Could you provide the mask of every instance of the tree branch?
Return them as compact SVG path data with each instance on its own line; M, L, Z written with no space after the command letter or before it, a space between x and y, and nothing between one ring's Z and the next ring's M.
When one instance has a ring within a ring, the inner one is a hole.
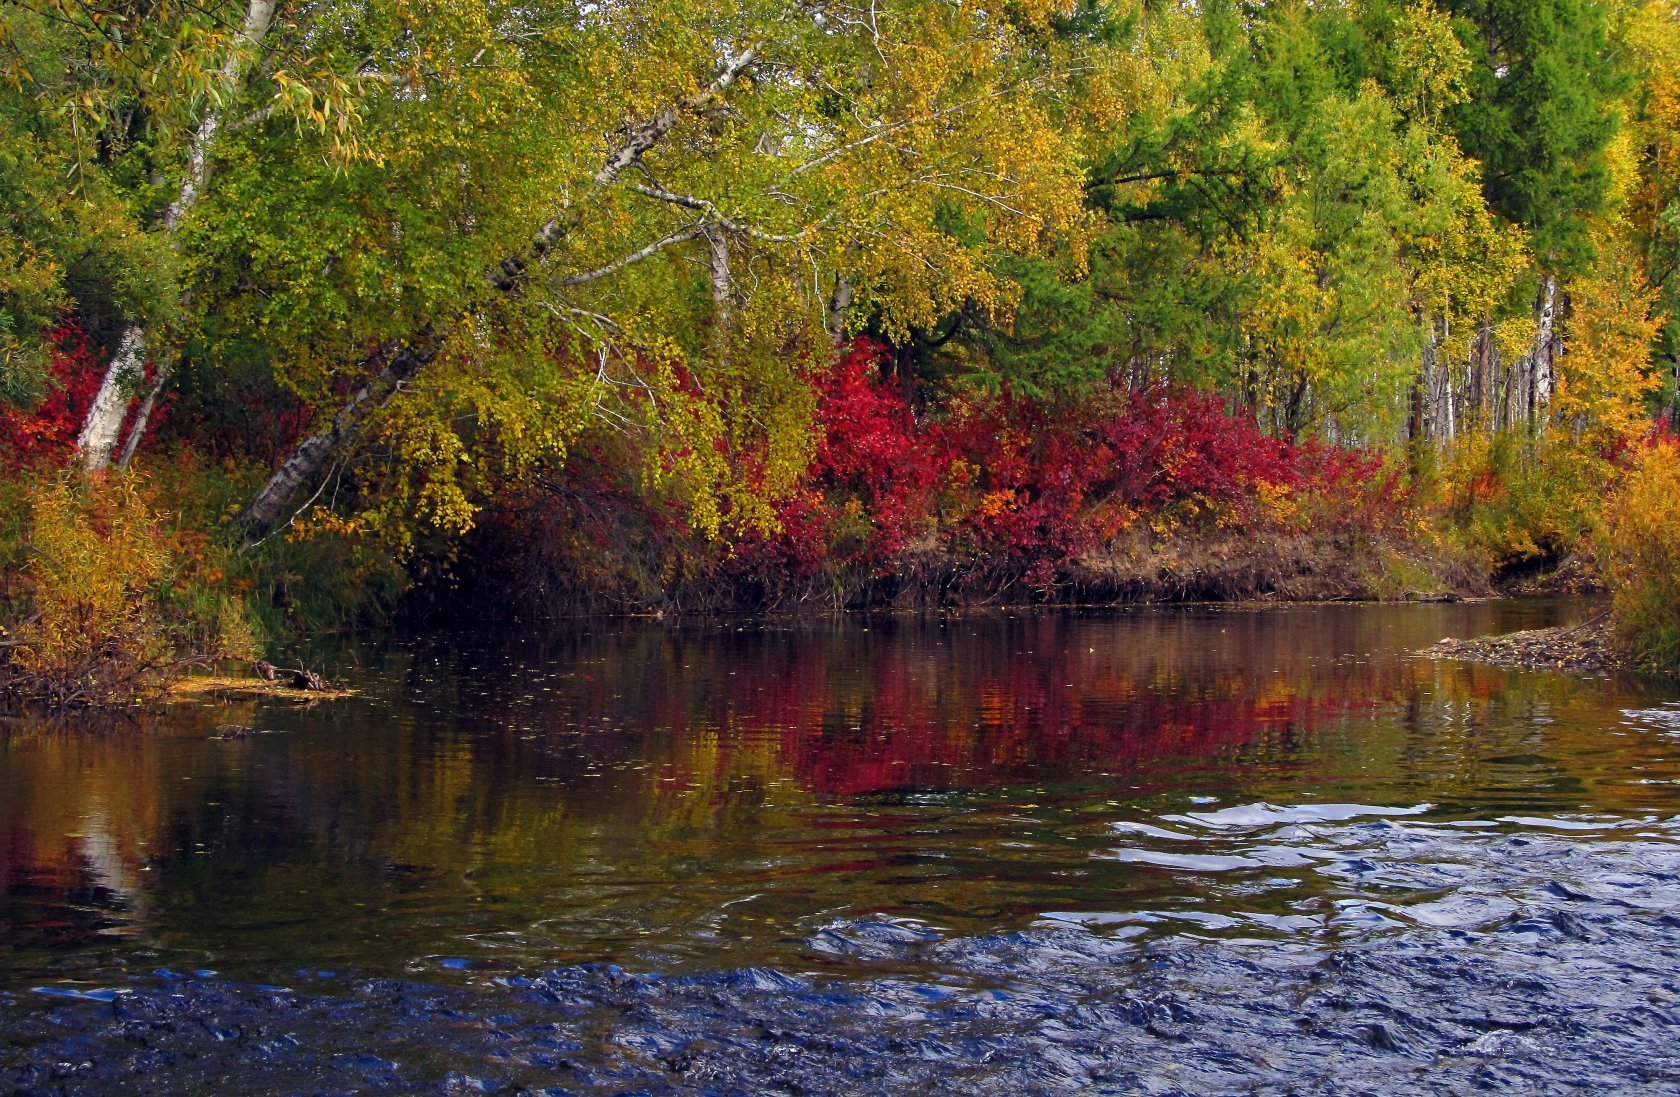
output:
M602 190L612 186L626 169L635 164L667 134L673 129L684 113L696 113L709 105L738 80L742 73L761 57L757 47L749 47L738 57L724 67L714 79L696 94L667 107L645 122L624 127L625 141L609 152L602 166L592 178ZM531 254L540 260L576 221L562 214L551 219L537 231L531 247ZM517 285L530 260L516 255L500 262L489 276L492 285L503 293Z
M680 206L706 214L709 220L729 232L771 243L796 243L804 237L804 233L788 234L776 234L766 232L727 217L710 200L691 195L671 191L657 185L629 184L627 189L648 198Z
M579 285L606 277L634 264L644 260L672 245L696 239L705 233L705 226L695 226L665 236L611 263L593 270L572 275L552 281L554 288L564 288Z

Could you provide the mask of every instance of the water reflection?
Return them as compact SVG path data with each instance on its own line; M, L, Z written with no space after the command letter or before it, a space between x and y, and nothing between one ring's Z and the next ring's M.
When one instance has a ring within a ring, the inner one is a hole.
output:
M1053 918L1111 924L1200 911L1208 928L1292 930L1303 896L1330 895L1341 878L1323 866L1358 862L1299 829L1327 822L1427 809L1427 826L1483 819L1496 830L1550 824L1674 814L1680 770L1670 699L1617 681L1512 673L1410 655L1436 639L1572 619L1578 606L1496 605L1348 607L861 621L795 626L613 626L541 636L409 639L338 648L365 697L333 706L181 706L139 723L95 728L13 724L0 733L0 985L203 963L263 979L295 968L383 971L528 967L607 957L644 966L829 964L808 942L835 918L888 915L940 935L977 934ZM212 739L225 723L256 728L247 739ZM1264 805L1318 804L1316 821ZM1353 917L1389 918L1395 912L1367 903Z

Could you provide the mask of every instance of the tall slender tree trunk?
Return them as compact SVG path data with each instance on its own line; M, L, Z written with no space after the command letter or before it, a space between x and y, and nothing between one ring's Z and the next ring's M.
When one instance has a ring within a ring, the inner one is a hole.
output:
M79 459L85 470L93 472L107 468L143 376L148 340L144 325L131 321L124 329L77 439ZM189 141L187 164L181 188L165 212L161 230L171 237L180 221L199 199L207 180L210 151L222 125L221 113L213 109L205 116ZM230 94L244 78L252 54L269 30L277 0L249 0L241 31L219 75L224 89ZM130 431L130 440L124 451L124 464L131 457L169 372L160 368Z
M1437 328L1433 317L1425 316L1423 320L1427 336L1421 351L1418 368L1414 376L1409 402L1407 429L1410 462L1414 476L1421 472L1426 447L1432 435L1439 437L1438 415L1434 414L1436 379L1438 373Z
M1438 404L1441 426L1440 440L1443 446L1450 445L1457 439L1459 421L1458 410L1458 395L1449 368L1443 367L1439 372L1439 391Z
M1527 427L1534 407L1534 353L1529 352L1510 364L1510 379L1505 387L1505 427Z
M1537 304L1536 338L1531 358L1530 416L1543 430L1555 385L1554 345L1556 312L1558 303L1558 285L1555 276L1549 274L1544 277Z
M1414 376L1409 397L1409 407L1407 425L1407 436L1409 460L1414 477L1423 468L1423 456L1427 440L1426 415L1426 387L1429 381L1429 373L1426 362Z
M1441 352L1450 343L1450 315L1444 313L1440 316L1438 341L1434 343L1437 367L1435 372L1432 417L1437 429L1437 444L1442 447L1450 445L1457 436L1458 401L1460 396L1454 375L1454 364L1450 356ZM1431 326L1431 339L1435 340L1436 328Z
M1673 359L1673 386L1668 411L1669 430L1680 430L1680 354L1676 354Z
M1490 434L1495 428L1494 360L1495 351L1491 320L1484 318L1478 330L1474 344L1474 360L1472 368L1471 409L1477 425Z

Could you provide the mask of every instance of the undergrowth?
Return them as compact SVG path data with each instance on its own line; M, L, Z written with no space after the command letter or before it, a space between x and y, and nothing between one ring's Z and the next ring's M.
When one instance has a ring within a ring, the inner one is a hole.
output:
M240 600L227 590L225 554L207 533L176 523L155 505L156 488L140 475L85 480L68 474L47 474L6 484L8 520L4 532L6 626L0 641L0 694L53 706L108 705L155 696L184 671L226 658L252 658L257 646Z
M1617 633L1637 667L1649 673L1680 675L1680 447L1671 442L1650 447L1628 477L1624 488L1611 506L1604 536L1604 555Z

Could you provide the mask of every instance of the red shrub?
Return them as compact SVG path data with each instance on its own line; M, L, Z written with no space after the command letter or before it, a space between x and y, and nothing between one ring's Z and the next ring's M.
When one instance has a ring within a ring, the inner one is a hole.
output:
M780 532L769 538L748 535L736 550L738 565L749 568L773 563L797 579L807 579L829 564L889 570L920 527L931 523L931 500L943 466L939 430L918 424L901 390L878 379L882 346L861 338L816 382L818 439L805 487L777 505Z
M1250 417L1234 411L1217 395L1174 387L1135 392L1110 389L1053 407L1007 394L959 401L940 425L918 423L900 388L878 380L881 347L860 339L817 384L819 441L804 487L778 506L782 529L772 537L749 536L737 547L736 562L742 569L775 568L797 582L828 568L892 572L918 531L934 531L948 551L1022 574L1034 587L1052 586L1059 566L1113 538L1137 521L1172 512L1171 525L1199 521L1241 525L1284 521L1375 525L1400 511L1400 483L1376 453L1311 442L1298 446L1265 434Z
M66 460L73 447L83 419L102 378L102 368L85 333L73 322L65 322L52 335L51 388L45 397L32 408L0 406L0 466L10 471L43 459Z
M1264 435L1249 418L1231 413L1219 397L1187 390L1159 389L1133 393L1112 392L1055 410L1008 396L960 409L949 433L954 455L974 469L965 524L981 551L1015 557L1028 566L1029 578L1047 581L1055 566L1119 533L1138 517L1177 505L1204 512L1249 501L1260 482L1295 489L1302 479L1288 444Z

